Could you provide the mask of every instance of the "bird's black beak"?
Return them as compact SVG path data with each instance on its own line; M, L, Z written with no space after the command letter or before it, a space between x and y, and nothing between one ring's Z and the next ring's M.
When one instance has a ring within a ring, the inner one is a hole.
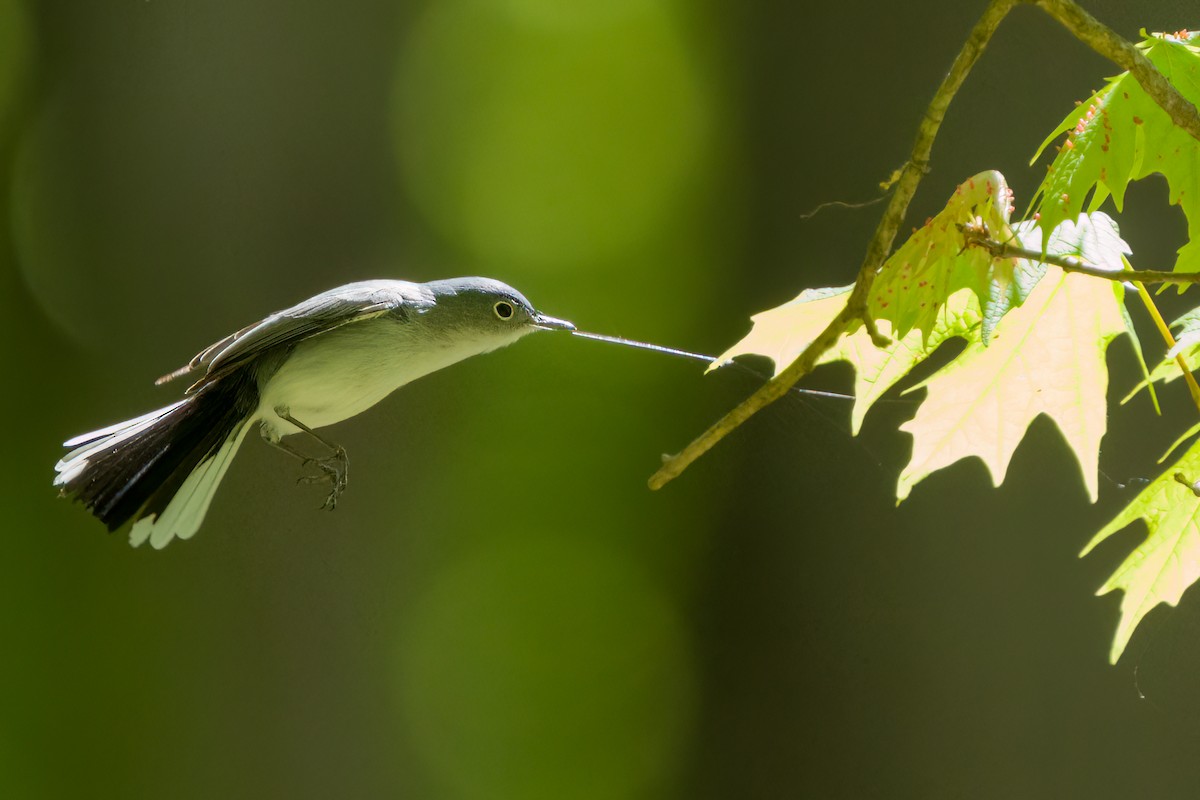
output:
M571 322L546 315L539 312L535 312L532 318L532 324L537 328L547 330L559 330L572 331L576 330L576 326Z

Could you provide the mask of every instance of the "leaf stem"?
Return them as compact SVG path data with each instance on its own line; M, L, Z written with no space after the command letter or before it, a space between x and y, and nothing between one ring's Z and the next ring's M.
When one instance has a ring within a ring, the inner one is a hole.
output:
M1176 341L1167 324L1159 312L1152 299L1142 282L1134 280L1133 283L1147 310L1168 348L1173 349L1176 345ZM1192 400L1198 411L1200 411L1200 386L1188 365L1186 359L1182 353L1177 353L1175 359L1181 370L1189 389Z

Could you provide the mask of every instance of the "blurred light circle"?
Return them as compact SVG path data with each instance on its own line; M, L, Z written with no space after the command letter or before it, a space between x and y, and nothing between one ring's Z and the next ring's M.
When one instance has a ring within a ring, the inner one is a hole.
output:
M629 559L603 545L560 532L559 536L488 543L449 567L414 605L402 639L400 692L409 736L438 781L451 795L468 798L539 797L600 798L650 796L669 781L677 769L694 704L694 684L684 633L672 606Z
M500 7L521 22L558 29L592 27L607 25L661 6L665 0L574 0L567 2L560 0L499 0Z
M674 206L683 183L703 151L708 135L707 99L673 18L661 4L627 2L631 9L608 26L553 27L522 24L523 16L499 13L495 5L477 2L440 2L418 23L404 48L396 83L396 143L405 188L433 225L456 246L485 264L503 260L535 267L559 268L611 258L640 243ZM512 0L532 8L544 5L533 0Z
M42 309L63 331L79 342L112 343L115 337L113 327L121 306L107 301L116 300L110 274L96 267L96 251L100 249L101 225L89 194L88 156L80 153L71 131L83 123L60 94L48 100L23 133L15 159L12 188L13 230L18 262L27 287Z

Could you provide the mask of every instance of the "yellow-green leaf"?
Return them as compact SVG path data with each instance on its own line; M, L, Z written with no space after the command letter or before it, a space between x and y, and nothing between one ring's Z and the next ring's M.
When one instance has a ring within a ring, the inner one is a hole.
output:
M1170 323L1170 327L1179 331L1175 334L1176 344L1152 370L1121 400L1122 405L1126 403L1142 390L1151 386L1154 382L1161 381L1165 384L1175 380L1183 375L1176 356L1182 355L1190 370L1195 373L1200 367L1200 309L1193 309Z
M931 335L941 309L950 297L965 288L973 291L986 312L981 338L986 342L992 328L1008 309L1021 303L1034 282L1017 282L1013 275L1021 260L1014 258L996 259L980 248L967 248L960 226L967 225L986 229L992 238L1002 241L1014 239L1014 233L1008 222L1011 211L1012 194L1001 173L986 170L959 185L943 210L913 232L909 238L882 266L873 285L868 304L873 319L889 321L896 336L904 338L913 328Z
M1148 537L1123 562L1096 594L1104 594L1114 590L1124 591L1120 619L1110 653L1110 660L1115 663L1122 653L1138 623L1159 603L1177 604L1185 590L1200 577L1200 498L1188 487L1175 478L1177 474L1190 485L1200 478L1200 442L1197 442L1171 467L1146 487L1137 497L1094 537L1080 555L1085 555L1108 537L1138 520L1144 520L1148 528Z
M1107 85L1074 110L1045 141L1034 157L1035 161L1049 144L1063 134L1067 135L1034 198L1041 226L1052 231L1063 219L1073 219L1083 208L1097 208L1109 195L1120 212L1128 183L1160 172L1167 180L1170 202L1181 206L1188 221L1190 241L1181 248L1175 270L1189 272L1200 271L1200 142L1177 126L1128 71L1110 80ZM1137 46L1183 97L1196 104L1200 100L1200 36L1194 32L1181 35L1159 34L1146 39Z
M770 358L774 363L776 375L789 365L832 321L846 304L852 286L805 289L798 297L781 306L751 316L752 328L748 334L710 364L708 371L714 370L738 355L757 354ZM820 363L831 361L828 352Z
M1007 314L988 347L972 342L961 355L922 384L929 392L914 418L900 427L914 436L912 458L898 479L897 498L906 498L914 485L935 471L972 455L981 459L997 485L1003 482L1012 454L1038 414L1047 414L1058 426L1079 461L1088 492L1094 502L1098 489L1098 450L1106 428L1105 397L1108 379L1104 353L1110 341L1126 330L1119 306L1120 285L1094 278L1054 271L1040 282L1021 307Z
M977 340L980 321L979 305L970 291L961 291L949 298L935 318L928 337L914 329L901 338L894 338L889 322L880 321L878 325L881 333L893 340L887 348L876 347L863 327L845 336L821 358L819 364L842 360L849 362L855 369L854 407L852 414L852 431L857 434L867 411L885 392L947 340L956 336ZM790 364L843 308L851 286L829 289L807 290L789 303L752 316L753 328L749 334L723 354L710 366L710 370L739 355L758 354L773 359L776 375Z

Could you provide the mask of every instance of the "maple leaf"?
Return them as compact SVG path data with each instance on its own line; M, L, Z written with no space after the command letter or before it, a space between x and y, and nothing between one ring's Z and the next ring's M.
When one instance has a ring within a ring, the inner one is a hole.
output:
M893 337L889 322L879 322L879 331L892 340L885 348L876 347L863 327L846 335L819 359L819 364L847 360L855 369L854 406L852 412L852 433L857 434L867 411L884 393L947 340L956 336L977 341L981 318L978 304L970 292L961 291L948 299L939 312L928 335L915 330L902 337ZM804 291L795 299L779 307L754 315L752 331L714 361L710 371L738 355L755 354L766 356L774 362L776 374L786 368L833 319L842 310L852 286Z
M897 500L907 497L914 485L933 472L969 456L980 457L997 485L1003 481L1012 455L1032 421L1043 412L1055 422L1078 459L1089 495L1094 502L1098 491L1098 450L1106 428L1105 394L1107 389L1106 346L1126 328L1121 309L1121 285L1078 274L1057 273L1042 280L1021 307L1008 313L989 346L974 341L956 359L916 387L929 390L915 417L900 427L913 435L913 453L897 484Z
M1013 228L1023 248L1056 256L1073 256L1091 265L1115 272L1121 272L1126 266L1124 257L1131 254L1130 246L1121 238L1118 223L1105 213L1096 211L1088 214L1081 214L1075 219L1063 219L1051 232L1043 248L1042 241L1042 228L1038 220L1025 220Z
M959 185L943 210L925 222L880 268L868 300L868 309L873 318L890 322L894 335L903 338L914 328L931 335L941 309L952 295L965 288L973 291L984 309L983 341L987 340L994 324L1009 308L1020 304L1031 285L1013 280L1020 260L1014 258L996 259L982 249L967 248L960 226L969 225L986 229L992 238L1005 242L1014 236L1008 220L1012 210L1012 195L1003 176L994 170L977 174Z
M852 286L805 289L794 299L778 307L752 315L752 330L712 362L706 371L712 371L738 355L757 354L770 358L774 363L774 374L778 376L829 324L845 305ZM828 351L818 363L827 363L831 360Z
M1122 209L1127 184L1157 172L1167 178L1171 204L1180 204L1188 220L1190 242L1180 249L1175 270L1187 272L1200 271L1200 143L1173 122L1128 72L1112 79L1067 117L1044 142L1032 160L1036 160L1050 143L1063 134L1067 135L1034 198L1042 228L1052 230L1065 219L1073 219L1083 208L1096 209L1111 195L1118 212ZM1200 33L1183 36L1159 35L1147 38L1137 46L1181 95L1194 103L1200 103Z
M1024 220L1011 228L1012 236L1024 249L1056 256L1072 256L1090 265L1113 271L1122 271L1126 265L1124 256L1132 252L1120 235L1117 223L1102 211L1079 216L1077 220L1064 220L1052 231L1043 244L1043 231L1036 220ZM1044 262L1016 258L1011 268L1003 272L1011 276L1010 291L1005 291L993 280L990 295L990 301L985 310L983 340L986 345L992 330L1013 305L1012 299L1016 297L1023 301L1045 274L1047 266ZM1134 337L1132 323L1127 321L1127 331Z
M852 414L852 432L857 434L867 411L884 393L950 338L960 337L972 342L986 344L983 330L987 323L974 291L963 289L948 298L936 314L926 333L914 328L902 336L896 335L887 319L877 321L881 333L892 340L890 346L876 347L862 327L842 337L817 363L848 361L855 369L855 403ZM782 306L752 316L753 330L714 361L709 371L739 355L758 354L773 359L776 374L785 369L842 310L852 286L806 290ZM1115 221L1099 212L1060 225L1050 236L1045 249L1050 254L1075 256L1095 265L1119 270L1123 268L1122 256L1130 250L1120 237ZM1012 269L1008 272L1015 295L1027 296L1045 272L1045 265L1012 258ZM1030 220L1011 229L1011 234L1027 249L1042 250L1042 232ZM999 321L999 308L1008 309L1007 294L993 287L989 294L994 324ZM958 268L972 270L973 265L959 261ZM968 250L960 255L984 253L979 250Z
M1200 499L1189 485L1200 477L1200 442L1194 444L1175 464L1152 482L1124 509L1090 541L1080 555L1085 556L1104 540L1138 520L1144 520L1148 528L1148 536L1124 561L1097 592L1099 596L1118 589L1124 592L1121 604L1120 619L1110 652L1110 660L1114 663L1119 659L1135 628L1151 609L1161 603L1176 605L1186 589L1200 577Z

